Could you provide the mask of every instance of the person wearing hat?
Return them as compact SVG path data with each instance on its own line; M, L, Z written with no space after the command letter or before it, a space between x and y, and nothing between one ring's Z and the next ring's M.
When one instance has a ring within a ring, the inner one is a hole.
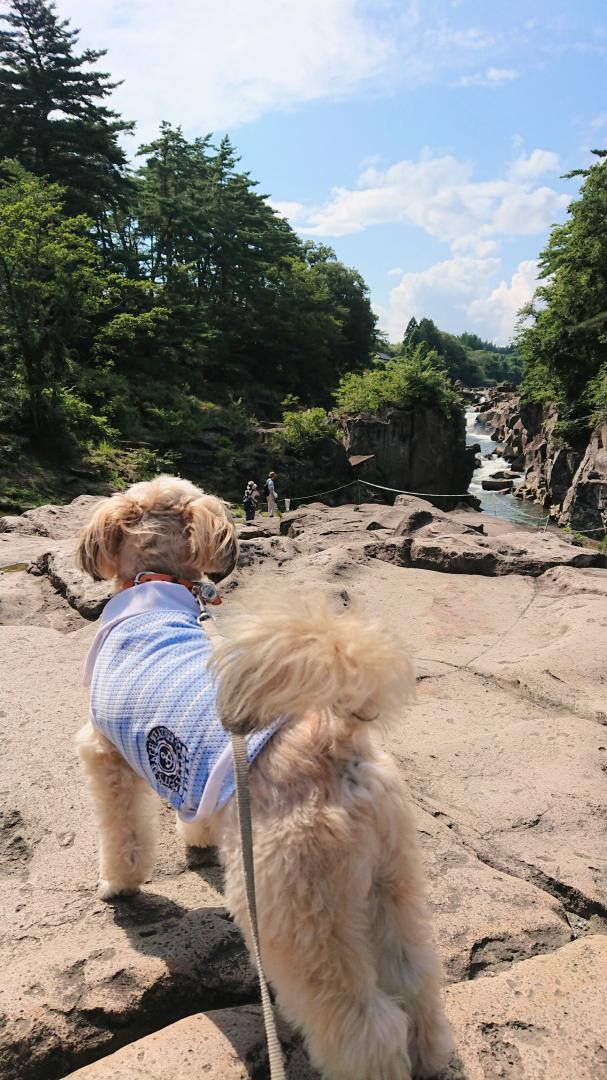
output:
M256 484L252 479L247 484L244 494L243 501L247 522L251 522L254 520L257 502L260 496L260 494Z
M265 484L265 493L267 498L268 508L268 517L273 517L277 508L277 495L274 482L277 476L277 475L274 471L270 471Z

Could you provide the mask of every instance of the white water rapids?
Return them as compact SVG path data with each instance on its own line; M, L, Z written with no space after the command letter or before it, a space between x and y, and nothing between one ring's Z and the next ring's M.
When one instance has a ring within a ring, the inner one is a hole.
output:
M536 525L546 517L546 512L538 504L518 498L513 494L484 491L481 485L482 479L489 479L496 471L510 468L509 463L501 456L489 459L484 456L497 449L499 444L492 440L486 429L476 425L478 406L471 406L465 410L466 422L466 445L480 444L481 465L475 470L469 488L470 493L480 499L482 510L486 513L518 523L530 525ZM515 489L522 481L523 475L514 482Z

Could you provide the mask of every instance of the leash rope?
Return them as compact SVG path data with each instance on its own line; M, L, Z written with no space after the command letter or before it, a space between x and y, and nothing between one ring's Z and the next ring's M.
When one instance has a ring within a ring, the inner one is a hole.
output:
M247 907L253 945L253 953L258 972L270 1070L270 1080L286 1080L281 1047L277 1033L274 1013L262 964L259 940L255 888L250 793L248 779L248 763L246 742L243 736L231 734L232 747L236 785L237 807L240 832L243 869Z

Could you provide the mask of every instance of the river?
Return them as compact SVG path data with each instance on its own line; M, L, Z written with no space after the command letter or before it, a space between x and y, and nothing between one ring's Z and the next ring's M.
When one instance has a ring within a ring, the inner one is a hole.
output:
M520 524L535 525L546 520L546 513L540 505L534 502L517 498L512 494L486 491L482 489L481 483L483 479L488 479L495 471L511 468L502 456L488 459L484 456L497 449L500 445L492 440L486 429L475 425L479 406L473 406L466 409L466 445L479 444L482 463L474 472L469 488L470 493L479 498L483 512ZM513 485L518 486L523 480L522 475Z

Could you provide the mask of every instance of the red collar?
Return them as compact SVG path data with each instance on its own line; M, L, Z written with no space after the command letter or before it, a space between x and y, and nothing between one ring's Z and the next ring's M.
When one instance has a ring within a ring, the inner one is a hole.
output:
M120 591L142 584L155 581L167 582L182 585L197 597L201 595L205 603L217 605L222 603L213 586L204 582L187 579L183 579L173 575L153 572L141 572L122 583L120 587Z

